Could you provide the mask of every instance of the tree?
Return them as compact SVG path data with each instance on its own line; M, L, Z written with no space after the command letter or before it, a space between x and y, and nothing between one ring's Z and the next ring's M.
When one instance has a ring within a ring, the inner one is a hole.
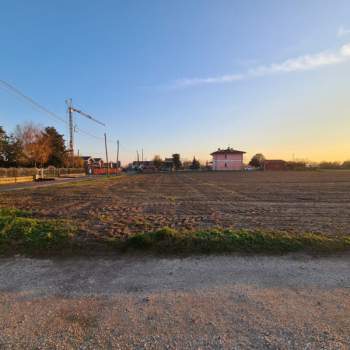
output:
M174 165L176 170L180 168L181 168L182 164L180 158L180 154L173 154L172 156Z
M162 160L160 156L159 155L155 155L153 159L153 163L154 165L158 170L161 166L163 161Z
M28 123L21 126L17 125L15 132L15 137L20 143L23 151L19 160L19 164L26 166L35 166L39 165L42 166L47 163L52 153L50 145L50 138L45 133L40 126L37 126L32 123Z
M319 167L322 169L339 169L341 168L341 164L338 162L330 162L324 161L319 164Z
M70 156L70 160L68 156L67 158L67 161L69 160L69 163L67 162L67 167L72 166L72 162L74 168L83 168L84 166L84 162L82 158L78 156L74 156L73 159L73 163L72 160ZM66 164L66 163L63 163L63 165Z
M60 167L63 166L67 157L67 152L63 135L59 134L55 128L53 127L46 127L44 132L44 136L48 139L47 141L51 150L47 163L48 165L52 165L56 167Z
M191 169L194 169L195 170L200 168L200 162L194 157L191 165Z
M16 136L12 135L8 136L2 127L0 125L0 166L3 167L7 167L16 166L17 164L17 160L20 156L22 152L22 148L21 145L15 137Z
M8 142L6 133L2 126L0 126L0 166L5 166L6 160L7 160L6 153L7 144Z
M23 151L22 146L18 139L12 134L8 137L8 142L6 148L6 156L7 166L9 167L18 165L18 161L21 157Z
M350 169L350 160L346 160L348 161L344 161L342 165L342 168L345 169Z
M249 164L250 165L254 167L260 168L263 167L263 166L265 159L264 155L260 153L256 154L255 154L250 161Z

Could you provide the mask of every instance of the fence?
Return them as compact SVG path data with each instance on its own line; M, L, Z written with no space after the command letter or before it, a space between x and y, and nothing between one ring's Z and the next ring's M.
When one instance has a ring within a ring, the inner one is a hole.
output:
M9 177L7 178L16 177L20 177L35 176L37 173L37 169L35 168L0 168L0 178L2 178Z
M83 168L60 168L50 167L45 169L44 170L44 176L47 177L71 177L79 175L84 175L86 174L86 170Z
M0 178L16 178L34 176L41 173L41 169L35 168L0 168ZM80 175L86 173L84 168L60 168L50 167L44 169L43 172L45 177L56 177L74 175Z

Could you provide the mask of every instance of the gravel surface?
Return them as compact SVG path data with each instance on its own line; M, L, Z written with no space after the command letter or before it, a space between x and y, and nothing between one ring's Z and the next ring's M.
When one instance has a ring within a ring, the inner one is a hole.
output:
M0 259L0 349L218 349L350 349L350 256L316 257L290 255L282 257L250 256L210 256L183 258L165 258L146 256L137 256L46 259L32 259L20 257Z

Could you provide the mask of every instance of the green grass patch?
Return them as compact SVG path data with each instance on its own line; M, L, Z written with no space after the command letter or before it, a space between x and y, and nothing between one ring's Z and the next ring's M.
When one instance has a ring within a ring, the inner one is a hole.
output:
M169 228L165 228L155 232L136 234L116 243L124 249L143 250L153 250L158 252L189 253L224 253L235 252L258 253L271 253L278 254L282 253L303 251L308 252L335 252L344 251L350 249L350 236L344 237L329 237L321 234L307 233L298 235L284 232L275 232L271 233L259 231L235 230L225 230L185 231L177 231Z
M79 252L89 252L94 253L95 247L99 252L112 250L123 251L136 250L146 252L191 254L202 253L228 253L232 252L281 254L291 252L332 253L350 250L350 236L328 236L320 234L310 233L299 234L283 232L273 232L242 230L218 229L192 231L178 231L167 227L156 231L136 234L124 238L109 238L97 241L93 239L84 242L78 243L77 236L78 229L68 221L33 218L31 212L14 209L0 209L0 254L24 253L29 254Z
M56 250L57 251L70 247L72 244L72 240L76 231L75 227L69 223L61 220L47 220L32 218L30 212L13 209L0 209L0 253L12 253L16 252L37 253Z

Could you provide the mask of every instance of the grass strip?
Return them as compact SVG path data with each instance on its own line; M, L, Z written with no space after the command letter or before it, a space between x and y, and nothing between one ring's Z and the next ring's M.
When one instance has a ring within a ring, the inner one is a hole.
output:
M76 228L69 223L61 220L45 220L32 218L30 212L13 209L0 209L0 253L9 253L13 252L30 253L38 253L50 251L58 251L66 249L72 246Z
M166 252L199 253L224 253L235 252L258 253L272 253L276 254L301 251L319 253L323 252L328 253L343 251L350 249L350 236L342 237L329 237L321 234L309 233L299 234L299 235L283 232L271 232L240 230L224 230L184 231L177 231L169 228L165 228L154 232L137 234L129 237L122 241L116 242L116 245L124 249L143 250L154 250L162 253Z
M134 250L146 252L196 254L194 253L228 253L232 252L281 254L291 252L332 253L350 250L350 236L326 236L321 234L309 233L298 234L285 232L273 232L242 230L218 229L191 231L180 231L168 228L164 228L156 231L136 234L123 238L115 238L103 240L98 242L91 240L79 243L77 239L78 229L68 221L60 220L52 220L32 218L32 213L13 209L0 209L0 254L27 253L31 254L75 252L83 251L96 245L100 249L124 251Z

